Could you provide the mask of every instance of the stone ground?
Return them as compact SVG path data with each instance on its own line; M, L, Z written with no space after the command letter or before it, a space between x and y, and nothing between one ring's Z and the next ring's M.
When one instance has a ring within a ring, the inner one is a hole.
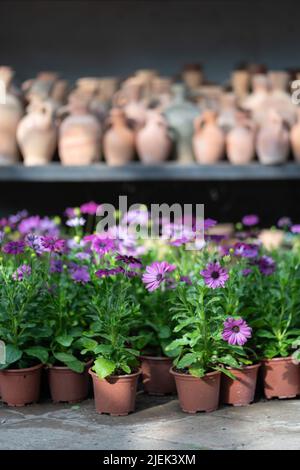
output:
M10 408L0 404L0 449L53 449L140 450L177 450L231 449L300 449L300 401L295 399L283 400L260 401L247 407L223 407L212 413L201 413L190 415L180 412L177 397L150 397L139 392L137 398L137 408L135 413L125 417L113 417L95 414L93 400L89 399L78 405L53 404L49 401L21 408Z

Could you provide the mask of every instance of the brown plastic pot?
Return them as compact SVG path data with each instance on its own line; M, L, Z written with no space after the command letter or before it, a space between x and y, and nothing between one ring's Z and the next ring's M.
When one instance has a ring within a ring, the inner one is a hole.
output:
M170 373L170 368L172 365L172 359L167 357L162 357L148 356L140 355L143 382L144 388L147 393L151 395L156 395L160 396L177 392L176 391L176 386L174 378Z
M135 410L136 393L138 378L141 373L141 371L132 374L119 376L110 376L105 379L101 379L89 368L89 372L93 380L94 393L96 410L99 413L106 413L115 416L124 416Z
M262 370L264 389L264 393L267 399L277 397L281 399L286 398L292 398L297 396L300 392L300 372L299 365L292 362L292 357L287 357L283 358L275 358L268 360L262 360Z
M190 376L192 375L175 372L171 367L170 372L175 378L178 396L180 405L183 411L189 413L195 413L198 411L203 411L210 412L218 409L220 388L220 378L221 373L217 371L211 372L206 374L201 378Z
M253 364L255 365L246 366L240 369L228 368L228 369L237 379L232 379L224 374L222 374L221 385L221 402L225 404L230 404L236 406L244 406L250 404L254 399L256 387L258 371L260 364Z
M21 369L6 369L0 371L1 390L2 400L9 406L23 406L30 403L34 403L38 401L40 393L41 373L43 365L39 364L33 367Z
M89 390L89 379L88 370L94 361L90 360L86 365L84 373L78 373L73 371L67 367L53 366L49 367L48 372L48 379L52 401L55 403L60 402L77 403L83 400L87 397Z

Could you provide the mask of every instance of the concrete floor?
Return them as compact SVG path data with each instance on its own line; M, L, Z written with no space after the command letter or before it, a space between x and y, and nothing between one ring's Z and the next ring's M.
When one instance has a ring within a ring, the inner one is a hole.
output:
M261 401L244 408L224 407L212 413L199 413L195 415L188 415L181 412L176 397L150 397L139 392L137 399L137 411L126 417L113 418L106 415L96 415L93 400L89 399L78 405L54 404L48 401L22 408L10 408L0 404L0 449L67 449L136 450L140 449L151 450L248 449L300 449L300 400L283 400Z

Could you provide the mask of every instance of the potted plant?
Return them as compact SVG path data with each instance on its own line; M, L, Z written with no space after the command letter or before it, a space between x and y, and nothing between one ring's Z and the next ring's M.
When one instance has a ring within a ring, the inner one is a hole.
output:
M45 264L43 258L36 255L34 251L21 240L6 242L2 248L2 255L0 259L0 339L5 343L5 363L0 365L1 394L2 400L10 406L21 406L38 401L40 390L41 373L43 365L48 359L48 353L45 343L47 337L51 334L51 330L43 324L44 314L44 302L46 295L46 288L44 282Z
M212 411L218 408L220 387L221 372L233 379L234 375L227 367L239 368L240 363L247 363L247 357L242 346L251 335L251 330L246 323L242 324L244 328L232 333L243 340L240 345L230 344L223 328L224 321L231 322L224 313L224 297L222 292L229 278L228 269L218 261L207 262L204 269L202 268L196 277L192 279L191 285L183 283L175 290L172 309L176 323L175 332L180 332L180 338L176 339L168 346L167 350L177 349L178 353L171 372L175 378L180 404L184 412L195 413L199 411ZM208 254L203 252L201 263L207 258ZM244 321L237 317L237 321Z
M169 303L172 288L175 281L172 279L171 274L176 267L165 261L159 262L156 261L146 267L142 279L146 287L147 291L143 290L140 296L141 307L143 314L139 327L139 331L135 346L143 352L140 357L143 382L144 388L146 392L152 395L163 395L177 392L174 379L169 371L172 364L172 359L173 351L167 352L166 347L175 337L172 326L172 316Z
M134 341L133 332L136 327L140 311L131 287L130 278L132 271L119 267L106 267L96 271L92 278L93 286L93 293L91 297L91 328L86 334L95 344L86 345L86 349L91 351L97 357L89 371L93 380L96 411L100 413L107 413L113 416L122 416L134 411L137 384L140 373L138 358L141 353L131 347Z
M269 399L273 397L284 398L291 398L297 396L300 392L300 379L298 359L296 349L299 343L300 329L299 319L300 305L299 299L300 279L300 268L299 255L296 251L273 251L272 257L266 255L262 256L252 274L252 282L256 289L252 291L252 300L247 301L253 305L253 325L258 353L262 360L262 370L265 396Z
M87 397L89 390L89 380L88 369L92 363L91 354L87 355L86 342L83 333L87 326L90 275L89 270L89 258L84 256L84 252L80 244L71 249L65 254L52 252L50 261L49 294L47 322L52 331L49 343L48 376L50 391L53 402L65 402L74 403L79 402Z

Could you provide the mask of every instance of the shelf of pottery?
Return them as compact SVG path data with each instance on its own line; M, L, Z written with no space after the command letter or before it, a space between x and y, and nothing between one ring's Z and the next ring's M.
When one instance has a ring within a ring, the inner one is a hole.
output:
M291 99L290 88L291 80L300 76L283 71L267 71L261 66L250 65L233 71L226 85L212 84L206 80L201 66L194 64L185 67L175 80L160 76L155 70L139 70L127 79L93 77L79 78L73 85L52 72L42 72L17 87L14 83L14 71L8 66L0 66L0 165L13 165L22 161L26 166L45 165L58 158L63 165L89 165L103 160L108 166L125 165L138 160L144 164L159 164L171 159L185 165L195 162L205 165L212 165L225 160L234 165L248 164L256 160L262 164L279 164L293 159L300 162L300 111Z

